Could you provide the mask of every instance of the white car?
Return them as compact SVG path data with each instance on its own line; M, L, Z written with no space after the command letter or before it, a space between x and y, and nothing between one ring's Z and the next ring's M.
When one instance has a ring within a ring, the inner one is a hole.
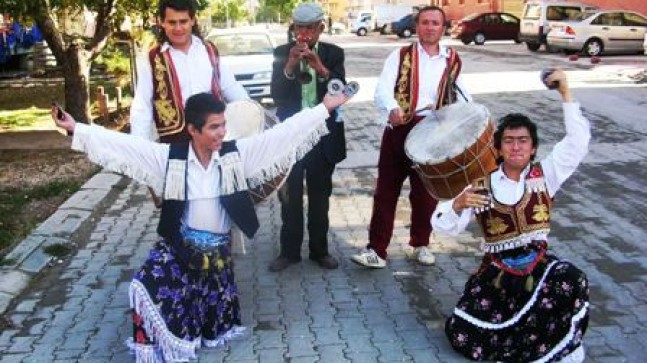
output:
M644 39L647 29L647 18L640 14L631 11L621 10L608 10L586 15L581 21L575 21L554 23L547 37L547 42L550 47L563 50L567 53L581 52L586 55L593 56L599 55L603 52L638 52L642 53Z
M236 80L240 82L248 93L250 97L260 102L271 97L270 92L270 85L272 72L273 54L275 44L270 34L266 31L253 29L213 29L206 38L215 43L219 51L221 62L225 65L234 73Z

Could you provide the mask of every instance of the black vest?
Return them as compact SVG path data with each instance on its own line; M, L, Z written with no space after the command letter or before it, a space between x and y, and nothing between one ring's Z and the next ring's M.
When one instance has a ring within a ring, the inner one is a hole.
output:
M259 223L250 194L247 190L235 192L229 195L221 195L219 198L225 210L232 220L242 231L247 237L251 239L259 228ZM164 199L162 204L160 220L158 226L157 231L160 235L168 240L173 240L179 237L180 233L181 219L185 210L188 190L185 186L185 194L183 200ZM169 152L169 160L174 159L186 161L188 157L189 143L175 143L170 145ZM232 152L239 152L234 141L228 141L223 143L222 147L219 153L221 157L226 154ZM221 185L222 183L222 168L221 170ZM186 174L184 180L186 186Z

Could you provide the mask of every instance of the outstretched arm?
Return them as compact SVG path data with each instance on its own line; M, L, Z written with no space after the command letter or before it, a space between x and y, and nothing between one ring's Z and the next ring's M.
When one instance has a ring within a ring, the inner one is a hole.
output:
M56 125L73 134L72 149L86 153L91 161L109 170L123 174L151 187L160 195L162 189L168 156L168 145L154 142L139 137L105 129L99 126L77 123L72 116L64 112L61 119L57 118L58 109L52 106L52 117Z

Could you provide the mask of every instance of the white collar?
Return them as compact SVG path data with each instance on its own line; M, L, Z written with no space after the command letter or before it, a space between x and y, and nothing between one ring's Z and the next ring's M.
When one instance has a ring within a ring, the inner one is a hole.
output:
M187 161L192 162L200 164L200 162L194 149L192 143L190 143L189 152L188 150ZM220 159L220 155L219 151L213 151L212 154L211 159L211 163L218 163Z
M448 58L449 56L449 51L447 47L445 45L439 44L439 53L436 55L430 57L433 57L431 58L440 56L441 57ZM427 54L426 52L419 41L417 42L416 42L419 54Z
M506 176L503 170L503 163L501 163L497 169L497 170L492 173L492 179L497 181L500 182L507 181L511 182L518 183L518 182L511 179ZM530 163L528 163L528 164L523 170L520 176L520 180L519 182L525 179L525 176L529 173L530 167Z
M203 44L200 38L199 38L193 34L191 34L191 45L189 49L189 50L194 47L199 46L197 47L203 46ZM160 49L161 52L165 52L169 50L170 49L176 49L167 41L165 41L162 45Z

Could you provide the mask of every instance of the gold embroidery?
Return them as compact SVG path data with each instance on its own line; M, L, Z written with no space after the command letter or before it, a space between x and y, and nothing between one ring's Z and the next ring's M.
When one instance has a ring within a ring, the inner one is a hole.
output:
M487 227L488 233L492 235L496 235L504 233L508 229L508 225L501 218L497 217L486 220L488 221L487 222Z
M177 112L169 98L168 85L167 85L165 76L168 71L162 61L162 55L160 54L155 57L154 73L157 83L157 87L156 91L160 98L154 102L154 105L159 118L159 122L165 126L171 126L177 124Z
M538 204L533 207L533 213L532 217L534 221L541 222L545 222L549 220L549 213L548 206L545 204Z
M401 65L400 79L398 81L398 90L396 96L396 100L405 115L408 115L410 111L411 105L409 101L410 97L407 95L409 86L409 81L411 70L411 53L407 51Z

